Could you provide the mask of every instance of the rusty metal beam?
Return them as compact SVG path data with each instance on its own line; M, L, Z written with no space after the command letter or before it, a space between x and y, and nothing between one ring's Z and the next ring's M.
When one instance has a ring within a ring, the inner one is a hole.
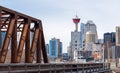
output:
M37 44L37 48L36 52L37 56L37 63L41 63L41 54L42 44L41 37L41 33L39 32L38 40Z
M10 22L6 35L5 39L2 50L0 59L0 63L4 63L5 62L6 56L8 49L9 44L11 36L12 36L12 32L15 24L15 15L10 15L12 16Z
M16 24L16 21L15 21L15 24L13 29L13 33L12 33L12 40L11 41L12 44L11 44L11 63L16 63L17 62L17 24ZM18 18L15 18L15 20ZM16 16L17 17L17 16Z
M39 33L39 28L36 28L34 32L34 34L31 47L30 52L30 62L32 63L34 59L34 55L37 44Z
M27 32L27 36L25 37L27 37L25 43L25 63L30 63L30 27L29 25ZM28 24L30 25L30 20L28 20Z
M48 62L47 51L46 50L44 37L43 31L41 31L41 33L42 37L41 35L42 41L42 51L44 63L48 63L49 61Z
M2 43L1 33L1 29L2 21L1 17L2 15L2 10L0 8L0 53L1 55Z
M20 63L23 50L24 44L26 39L27 31L29 26L28 22L26 23L25 23L23 28L21 36L20 41L17 52L17 63Z

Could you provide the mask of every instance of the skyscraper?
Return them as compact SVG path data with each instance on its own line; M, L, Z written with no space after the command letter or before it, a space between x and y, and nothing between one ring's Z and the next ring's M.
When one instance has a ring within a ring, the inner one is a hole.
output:
M47 55L48 54L49 56L49 44L46 44Z
M96 34L90 31L89 31L87 32L86 33L85 45L85 49L89 51L92 51L92 45L95 43L96 39Z
M59 41L61 40L54 38L52 38L49 42L49 57L55 59L62 56L62 42Z
M80 26L81 30L80 28L81 32L80 36L82 37L80 37L81 45L82 48L85 48L86 40L86 33L89 32L96 34L95 35L94 39L95 37L95 42L97 42L98 38L97 32L97 28L95 24L92 20L88 20L86 24L82 23L81 24L81 28Z
M116 26L116 58L120 58L120 53L119 55L120 51L120 26Z
M81 23L80 30L81 34L80 32L80 38L81 48L84 48L85 46L85 24L83 23Z
M115 41L116 36L115 38L115 32L110 32L112 33L106 32L108 33L104 33L104 43L105 45L108 41L109 42L113 45L115 45L116 39Z
M106 32L108 33L104 33L104 53L105 51L104 57L106 60L111 58L112 60L112 58L115 54L115 40L116 42L115 37L115 32L110 32L112 33Z
M71 51L72 49L71 56L72 61L74 58L74 54L75 50L80 49L80 32L78 30L78 24L80 20L76 15L76 18L73 18L73 22L75 23L75 29L72 33L71 31Z
M117 26L116 29L116 46L120 46L120 26Z
M97 42L98 37L97 32L97 28L95 24L92 20L88 20L86 24L85 25L85 38L86 36L86 32L90 31L91 32L95 34L95 42Z

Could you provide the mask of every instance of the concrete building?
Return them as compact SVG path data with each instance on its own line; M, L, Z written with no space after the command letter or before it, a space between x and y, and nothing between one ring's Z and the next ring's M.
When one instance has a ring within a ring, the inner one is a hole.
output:
M120 26L116 26L116 58L119 59L120 57L120 53L119 55L120 51Z
M93 49L92 50L92 46L96 41L96 34L90 31L86 32L86 38L85 43L86 47L85 45L85 50L92 51Z
M80 41L80 32L78 30L78 24L80 20L76 15L76 18L73 19L73 21L75 24L75 30L71 32L71 50L72 48L71 57L72 61L74 58L74 54L75 50L80 49L80 44L81 46Z
M117 26L116 29L116 46L120 46L120 26Z
M72 58L74 54L74 52L75 50L80 49L80 32L74 31L76 32L71 32L71 42L72 54Z
M88 20L86 24L82 23L81 24L80 30L81 30L80 40L81 42L81 48L85 48L86 46L85 47L86 43L86 37L87 39L86 34L87 32L91 32L95 34L95 44L97 42L98 38L97 32L97 28L95 24L92 20Z
M86 32L90 31L95 34L95 42L97 42L98 37L97 32L97 28L94 22L90 20L89 19L85 25L85 35L86 33ZM85 36L86 38L86 35Z
M104 62L104 45L100 43L97 43L93 44L93 51L92 55L93 55L95 61L102 62Z

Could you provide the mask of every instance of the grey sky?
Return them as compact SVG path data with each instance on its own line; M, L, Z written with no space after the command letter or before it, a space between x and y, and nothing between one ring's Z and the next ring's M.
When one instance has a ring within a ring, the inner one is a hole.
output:
M93 20L93 21L97 26L98 34L99 38L102 38L104 32L110 32L115 31L115 26L119 26L120 22L120 0L0 0L0 5L20 12L34 17L37 18L41 19L43 24L44 33L45 35L46 42L47 44L52 37L60 38L60 39L63 43L63 48L65 53L70 41L71 31L74 31L74 23L72 22L72 18L74 18L77 12L78 17L81 18L81 22L86 23L88 19L89 20Z

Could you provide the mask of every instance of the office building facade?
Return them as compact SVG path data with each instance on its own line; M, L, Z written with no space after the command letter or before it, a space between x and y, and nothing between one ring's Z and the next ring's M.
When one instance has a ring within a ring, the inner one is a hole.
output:
M55 59L60 58L58 57L62 57L62 42L59 41L61 40L54 38L52 38L49 42L49 57Z

